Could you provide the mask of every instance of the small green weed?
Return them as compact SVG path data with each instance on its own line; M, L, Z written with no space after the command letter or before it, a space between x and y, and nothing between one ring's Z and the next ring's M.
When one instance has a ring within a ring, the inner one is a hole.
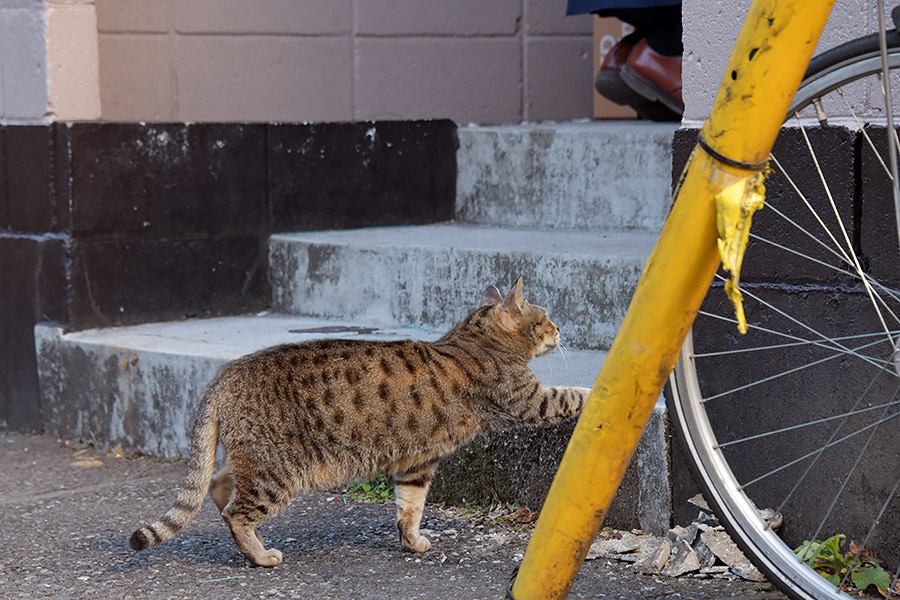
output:
M891 575L879 565L879 561L873 556L868 548L861 548L851 541L847 544L845 534L837 534L823 541L805 541L794 551L805 563L831 582L834 586L839 586L849 572L849 579L845 587L851 583L855 590L863 591L874 585L883 596L891 586Z
M374 478L356 482L347 487L343 494L357 501L368 502L381 503L394 498L393 484L390 478L385 475L380 475Z

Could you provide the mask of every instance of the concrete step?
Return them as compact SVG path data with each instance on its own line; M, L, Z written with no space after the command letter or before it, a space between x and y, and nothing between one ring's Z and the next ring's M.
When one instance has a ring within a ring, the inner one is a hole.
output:
M400 324L446 330L480 304L482 291L489 285L496 284L505 293L518 276L523 276L526 299L547 308L552 319L561 327L564 343L573 348L608 349L623 318L646 259L656 239L657 233L633 232L538 231L446 224L438 225L272 235L270 242L270 266L273 289L273 310L281 313L375 323L379 325Z
M55 325L41 324L34 327L39 376L47 432L60 436L95 440L104 445L136 449L154 456L188 456L191 425L201 391L222 365L238 356L277 344L329 337L373 339L437 339L442 332L401 327L387 328L348 322L271 314L150 324L67 333ZM435 500L491 500L492 488L506 501L516 501L537 508L543 501L569 438L572 422L538 430L520 430L482 438L450 458L441 469L431 498ZM658 408L647 429L635 462L621 490L610 525L641 527L649 531L668 527L670 508L664 411ZM531 367L545 385L591 386L605 358L604 351L567 351L564 357L559 351L533 361Z
M488 225L602 231L629 230L660 231L671 201L672 141L677 124L624 121L617 122L573 123L503 126L472 126L459 128L458 170L456 210L458 222Z

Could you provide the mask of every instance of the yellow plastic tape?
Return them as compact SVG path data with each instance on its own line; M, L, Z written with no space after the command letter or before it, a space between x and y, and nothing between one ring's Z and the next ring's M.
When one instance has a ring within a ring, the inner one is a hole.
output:
M741 266L748 241L753 212L764 207L765 188L764 184L765 172L760 172L740 180L721 191L715 198L717 215L718 249L723 268L731 273L725 285L725 291L734 306L739 330L742 334L748 332L742 302L742 295L739 288Z

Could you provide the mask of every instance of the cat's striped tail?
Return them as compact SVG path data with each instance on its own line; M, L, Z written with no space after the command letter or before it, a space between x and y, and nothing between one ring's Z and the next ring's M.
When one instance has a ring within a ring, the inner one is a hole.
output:
M198 412L192 436L189 470L186 480L173 506L159 520L138 529L131 535L129 542L132 549L140 551L169 540L188 524L198 511L208 490L214 469L219 424L215 408L215 394L211 392L214 385L210 385L205 392Z

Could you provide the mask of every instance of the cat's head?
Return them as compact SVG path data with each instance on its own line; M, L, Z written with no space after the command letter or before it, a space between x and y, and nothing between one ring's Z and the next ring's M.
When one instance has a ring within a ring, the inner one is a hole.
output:
M559 327L549 319L544 308L530 304L524 299L522 289L522 280L520 276L505 298L495 286L488 287L483 294L483 306L491 307L489 313L495 329L525 355L528 360L551 352L559 343Z

